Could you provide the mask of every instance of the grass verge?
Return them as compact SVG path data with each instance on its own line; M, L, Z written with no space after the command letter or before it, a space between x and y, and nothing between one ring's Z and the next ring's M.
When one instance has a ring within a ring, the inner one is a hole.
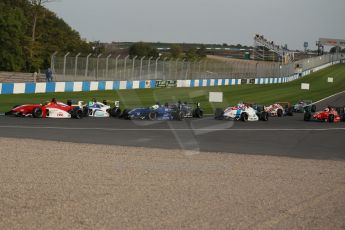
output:
M87 101L95 97L99 100L120 100L122 108L138 106L148 106L158 101L162 103L167 102L171 102L179 100L193 102L200 102L206 113L212 113L215 108L233 105L241 101L250 101L265 104L269 104L278 101L286 101L294 103L301 99L309 99L315 101L341 91L345 91L345 64L339 64L317 72L298 80L284 84L264 85L248 85L228 86L208 87L186 88L152 89L123 90L113 91L102 91L63 93L31 94L5 95L0 95L0 112L8 111L15 105L31 103L42 103L49 100L54 97L63 102L71 99ZM208 92L224 92L224 103L208 103ZM310 90L300 90L301 83L310 83ZM326 82L328 77L333 77L335 82L331 83Z

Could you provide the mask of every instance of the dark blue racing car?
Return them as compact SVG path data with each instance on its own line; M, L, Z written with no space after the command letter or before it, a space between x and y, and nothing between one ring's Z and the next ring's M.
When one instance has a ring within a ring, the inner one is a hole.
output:
M186 117L184 111L177 110L175 109L169 108L169 106L162 106L158 104L157 104L150 107L143 108L125 109L122 114L121 117L125 119L132 120L132 119L151 120L182 120Z

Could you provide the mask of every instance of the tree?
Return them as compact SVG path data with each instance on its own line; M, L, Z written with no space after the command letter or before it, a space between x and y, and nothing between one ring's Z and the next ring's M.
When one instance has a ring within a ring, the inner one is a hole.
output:
M340 52L341 48L339 46L335 46L330 49L330 53L336 53L338 48L339 52Z
M190 47L186 53L186 57L188 61L194 61L198 59L197 51L198 50L194 47L191 48Z
M20 71L24 63L23 41L25 41L25 32L26 20L23 13L19 8L8 5L3 4L5 3L0 3L0 65L0 69L8 71Z
M206 52L207 54L206 47L206 46L202 44L199 48L198 47L197 54L199 59L207 57L206 56Z
M32 31L32 41L34 42L36 38L36 32L37 20L42 10L42 6L47 3L56 1L54 0L29 0L29 2L32 6L32 14L33 18Z
M72 52L73 53L92 53L92 45L81 39L79 33L66 24L63 19L58 18L55 14L44 7L43 4L54 1L52 0L47 1L17 0L0 0L0 70L14 70L18 71L23 70L32 72L36 71L40 68L47 68L50 64L50 55L56 51L60 53ZM34 33L33 32L33 2L41 6L36 22Z
M176 59L180 57L181 57L182 53L182 47L180 45L176 44L175 44L171 46L170 49L170 53L171 57Z
M129 54L131 58L135 57L136 56L140 58L143 57L149 57L158 58L159 54L158 50L150 45L146 43L142 42L132 44L129 48Z

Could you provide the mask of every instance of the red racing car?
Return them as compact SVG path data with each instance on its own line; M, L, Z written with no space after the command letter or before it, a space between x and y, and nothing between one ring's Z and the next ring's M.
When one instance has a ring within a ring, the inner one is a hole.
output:
M20 117L24 117L45 118L74 118L79 119L83 117L83 109L80 102L80 105L76 106L72 106L71 102L70 101L67 105L61 102L57 102L55 98L52 101L45 104L44 105L40 104L30 104L18 106L16 106L10 111L4 114L7 115L12 115Z
M345 118L344 107L331 107L329 106L322 111L317 112L313 114L312 113L310 109L307 109L304 114L304 121L318 121L329 122L331 123L336 122L345 121Z

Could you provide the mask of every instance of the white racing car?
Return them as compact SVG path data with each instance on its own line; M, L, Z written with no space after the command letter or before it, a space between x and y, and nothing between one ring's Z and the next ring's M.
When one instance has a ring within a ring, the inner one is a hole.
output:
M266 111L269 115L270 116L280 117L285 116L293 116L293 106L292 108L289 102L275 102L277 103L273 103L273 104L266 107L265 108L265 113Z
M223 110L224 109L216 109L215 115L215 119L237 120L246 121L259 121L257 120L267 121L268 119L268 114L265 112L258 111L253 108L252 107L242 103L241 103L234 107L229 107Z
M114 103L114 107L111 107L105 99L103 102L103 103L102 103L95 100L88 102L84 109L84 114L85 116L94 117L119 117L121 113L121 109L119 107L119 101L115 101Z

